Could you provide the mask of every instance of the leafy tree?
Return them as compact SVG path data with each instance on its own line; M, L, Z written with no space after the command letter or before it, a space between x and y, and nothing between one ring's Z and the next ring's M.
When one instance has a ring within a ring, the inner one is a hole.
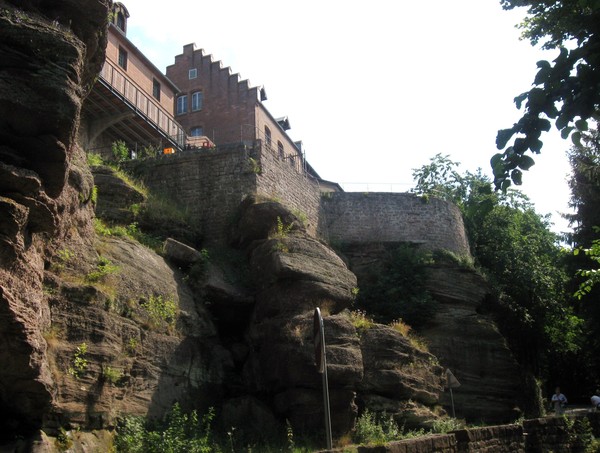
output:
M378 322L389 323L401 319L412 327L418 330L433 318L437 305L426 290L427 273L426 264L431 261L426 254L418 251L408 245L400 245L400 246L387 250L380 269L372 269L372 273L361 284L361 290L356 301L357 307L366 311Z
M585 247L590 247L591 243L598 235L594 228L600 225L600 133L597 129L593 129L582 135L581 143L572 147L568 154L572 172L569 181L569 185L571 192L570 206L575 209L575 213L566 216L574 230L572 239L576 246Z
M584 296L591 293L594 286L600 284L600 268L583 269L579 269L576 274L586 279L581 284L575 294L580 299ZM591 247L587 249L582 249L585 255L597 263L596 266L600 265L600 240L596 239L592 243ZM575 254L577 255L580 249L575 249Z
M438 153L431 159L429 164L424 165L417 169L413 169L413 179L417 182L413 191L423 196L433 196L455 202L459 202L464 196L462 192L465 186L463 179L456 169L460 164L451 160L449 156Z
M436 188L436 193L445 194L445 198L456 202L463 214L473 254L477 264L493 285L496 303L491 306L497 315L498 322L521 364L538 375L542 373L546 376L560 372L555 370L569 356L579 350L581 339L581 320L574 315L565 286L567 278L557 236L550 231L548 219L536 213L534 207L522 193L510 189L503 192L494 192L489 179L479 170L475 173L458 174L458 164L445 157L437 155L428 164L412 172L418 182L415 191L424 195L435 195L429 188ZM419 177L425 173L439 175L439 179L429 180L424 185ZM447 167L443 171L437 167ZM437 168L434 173L430 168Z
M542 42L545 49L558 49L559 53L554 61L537 61L538 71L534 79L532 89L515 97L517 108L524 106L523 116L510 128L498 131L496 142L497 148L505 152L493 155L491 160L496 188L507 189L513 183L520 185L522 181L522 170L528 170L535 162L527 153L539 154L543 145L541 134L550 130L552 121L564 139L571 136L574 143L578 144L582 133L588 130L588 118L598 119L600 103L600 0L501 0L502 7L507 10L519 7L528 7L528 16L519 26L523 31L522 36L535 44ZM513 144L506 147L514 136Z

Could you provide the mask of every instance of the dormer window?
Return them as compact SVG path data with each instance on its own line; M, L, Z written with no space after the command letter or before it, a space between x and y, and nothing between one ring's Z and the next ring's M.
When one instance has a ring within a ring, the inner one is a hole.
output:
M118 12L117 15L116 26L124 32L126 31L125 28L125 18L122 12Z
M112 6L111 14L109 17L110 22L116 26L119 30L126 34L127 28L127 19L129 18L129 14L127 10L123 4L119 2L115 2Z

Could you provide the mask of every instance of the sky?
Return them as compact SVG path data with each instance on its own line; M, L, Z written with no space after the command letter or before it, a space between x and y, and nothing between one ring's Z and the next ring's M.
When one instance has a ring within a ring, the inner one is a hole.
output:
M414 185L412 172L440 153L461 164L459 171L482 169L491 178L490 159L496 152L495 141L497 130L510 127L521 117L512 98L531 88L538 60L552 60L557 52L541 50L520 39L520 31L514 27L525 16L525 11L503 11L498 0L431 0L427 2L394 2L387 0L278 0L197 2L188 0L123 0L129 12L128 37L163 73L186 44L194 43L255 86L264 86L269 99L263 103L274 117L288 116L291 128L288 132L293 140L302 140L307 160L323 179L339 183L346 191L409 191ZM568 212L569 189L565 180L570 168L565 153L571 145L554 130L542 138L545 144L532 169L524 174L522 190L531 198L539 214L551 214L555 232L569 230L560 213Z

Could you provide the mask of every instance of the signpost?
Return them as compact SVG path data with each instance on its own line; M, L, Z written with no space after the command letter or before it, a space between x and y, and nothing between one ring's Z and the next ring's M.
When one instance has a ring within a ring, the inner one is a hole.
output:
M313 331L315 355L315 361L318 373L322 374L325 423L327 442L327 449L332 450L332 442L331 421L329 399L327 372L325 341L323 321L319 308L316 308L314 313L313 322Z
M447 387L449 388L450 392L452 408L453 418L456 418L454 402L452 389L457 388L461 386L460 382L457 379L452 373L449 368L446 371Z

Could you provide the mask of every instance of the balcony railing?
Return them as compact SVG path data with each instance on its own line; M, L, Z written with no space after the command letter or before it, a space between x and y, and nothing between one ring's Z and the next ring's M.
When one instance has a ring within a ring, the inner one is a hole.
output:
M148 95L112 63L106 60L100 73L101 80L114 92L119 93L122 97L130 106L133 110L180 148L185 145L186 135L182 128L164 108Z

